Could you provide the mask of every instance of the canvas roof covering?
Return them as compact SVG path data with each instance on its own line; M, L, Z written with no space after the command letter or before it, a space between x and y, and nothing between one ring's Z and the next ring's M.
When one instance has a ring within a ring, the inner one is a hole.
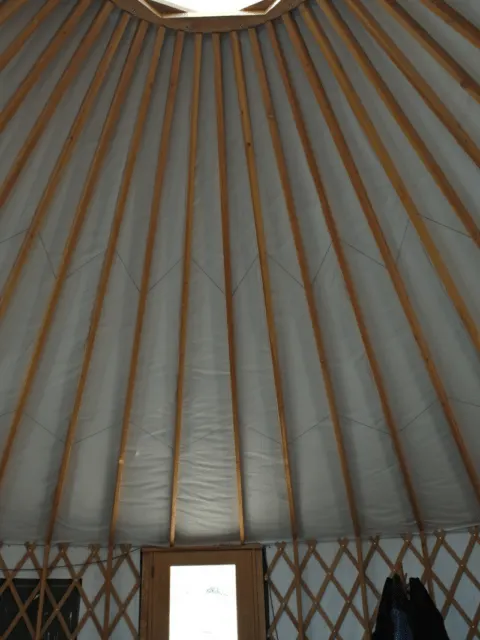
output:
M59 0L2 70L0 94L4 117L0 145L0 186L4 197L0 214L0 278L3 289L0 335L0 438L9 455L0 464L0 539L7 541L45 540L73 414L76 422L52 536L54 541L105 542L109 536L112 506L118 506L114 540L152 544L168 542L171 522L172 482L177 459L176 540L181 543L239 540L239 515L222 221L222 187L228 204L236 403L246 540L268 541L292 537L275 371L278 363L298 536L305 539L357 535L335 422L338 418L361 536L416 531L418 526L390 427L395 428L425 529L459 528L479 522L479 490L471 476L480 470L480 363L479 359L480 279L478 228L480 221L480 103L378 2L362 1L472 143L461 144L367 30L346 0L332 1L454 191L450 201L318 2L306 5L290 14L324 88L386 242L390 268L367 220L362 203L285 22L278 18L273 24L339 236L334 246L267 26L218 37L165 30L128 188L122 192L159 32L152 24L139 37L140 22L112 5L81 63L70 73L70 61L105 6L98 0ZM304 8L319 22L391 160L461 300L453 298L394 185L309 26ZM476 82L480 82L480 49L418 1L399 3ZM338 258L340 245L378 366L391 419L386 414ZM51 0L25 3L1 26L0 43L4 52ZM126 62L133 70L102 160L98 148ZM69 84L15 176L15 165L58 85L66 75ZM112 260L83 388L79 392L102 270L110 253ZM221 182L215 42L221 55L226 181ZM82 14L32 85L25 84L51 43L80 6ZM245 144L235 62L237 44L242 61L252 138ZM334 398L333 416L306 293L312 291ZM80 130L71 137L88 90L103 64L108 66ZM142 282L155 190L160 202L146 289ZM277 124L292 200L288 203L269 124ZM172 77L179 37L183 39L171 126L165 129ZM292 202L302 239L308 284L300 267L289 215ZM259 44L273 107L267 115L254 45ZM449 2L480 29L478 1ZM267 270L277 346L273 360L264 285ZM138 307L145 302L134 381L130 379ZM476 241L451 204L456 197L477 227ZM261 261L255 221L260 213L267 248ZM111 242L113 225L123 197L125 203L117 240ZM115 499L122 434L126 437L119 494ZM192 161L192 115L198 107L197 145ZM470 475L453 433L456 427L470 462ZM402 301L390 275L398 274L408 298ZM421 338L413 332L404 308L413 312ZM251 150L259 199L252 198ZM11 297L4 298L14 268L18 274ZM429 350L428 367L418 343L424 338ZM124 26L109 64L109 45ZM198 47L202 47L199 82L195 84ZM163 179L158 185L158 159L166 161ZM38 342L52 303L53 308L43 341ZM20 269L18 260L27 239L30 245ZM174 448L177 424L181 426L180 446ZM23 91L23 97L12 113L12 100ZM40 226L33 226L39 211L45 210ZM60 160L71 140L67 163ZM133 402L125 419L127 394ZM162 156L161 136L169 138ZM458 312L467 308L470 324ZM184 339L184 361L178 354Z

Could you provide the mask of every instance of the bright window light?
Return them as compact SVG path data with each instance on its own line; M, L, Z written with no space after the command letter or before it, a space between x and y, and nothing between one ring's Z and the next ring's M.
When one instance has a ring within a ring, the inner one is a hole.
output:
M238 640L236 582L236 565L207 565L205 566L170 566L170 607L169 640Z
M162 3L192 14L206 16L230 16L241 13L242 10L254 4L256 0L178 0L168 1L155 0Z

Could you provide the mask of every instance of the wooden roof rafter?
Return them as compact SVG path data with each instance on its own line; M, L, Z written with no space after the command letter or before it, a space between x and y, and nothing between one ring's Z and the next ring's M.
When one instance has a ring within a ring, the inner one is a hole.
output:
M232 274L230 232L230 218L227 175L227 162L223 89L223 71L220 36L213 33L213 41L215 72L215 87L217 127L218 162L222 234L227 330L227 338L228 342L232 415L236 469L237 497L240 540L243 545L246 540L242 471L239 405L237 382L237 363L235 341Z
M480 29L478 28L463 15L452 7L444 0L420 0L427 8L439 17L451 27L477 48L480 48Z
M337 226L313 149L312 145L283 51L281 47L273 24L268 24L267 29L270 42L275 55L278 69L282 79L312 179L314 183L322 213L331 238L332 244L356 321L378 394L386 424L390 433L412 511L420 534L425 565L428 569L427 573L430 593L434 593L428 551L426 544L425 527L417 495L414 486L404 450L388 396L384 380L362 310L349 265L344 252Z
M480 480L469 450L465 442L451 406L446 390L435 363L427 341L407 292L406 288L376 215L364 184L333 109L297 25L289 15L283 19L313 91L352 184L376 244L380 251L394 288L422 357L453 437L477 501L480 503Z

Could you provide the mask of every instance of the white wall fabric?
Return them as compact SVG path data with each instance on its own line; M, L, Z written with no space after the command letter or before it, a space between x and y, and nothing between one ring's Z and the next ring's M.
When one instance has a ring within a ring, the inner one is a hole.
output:
M435 553L433 563L435 603L439 611L448 603L448 612L444 619L447 631L451 640L458 640L470 637L471 626L460 613L461 608L477 633L480 628L480 591L446 547L442 546L435 551L439 539L433 535L426 538L429 554ZM450 532L445 535L444 541L458 558L477 580L480 575L480 541L478 537L472 545L472 534L468 532ZM309 639L320 640L331 638L332 629L317 610L311 617L312 597L302 590L302 609L304 621L308 621L304 634ZM282 557L275 565L271 564L279 548L273 544L266 547L267 566L274 569L269 577L282 597L286 595L293 579L292 568ZM380 594L390 570L381 554L376 552L369 558L372 541L363 541L364 560L368 559L366 574ZM331 579L319 602L326 616L335 625L345 605L345 598ZM314 557L310 558L301 576L315 598L328 576L326 571ZM338 583L348 596L359 575L357 568L347 556L343 555L333 574ZM295 640L297 633L287 612L284 609L275 628L271 630L271 636L277 640ZM339 630L340 636L346 640L363 637L362 626L350 608ZM403 556L402 566L407 578L422 577L424 567L415 553L410 548ZM380 539L378 544L392 564L396 563L405 541L399 537ZM339 550L339 542L317 542L316 549L328 568L332 565ZM274 592L269 589L270 625L280 609L280 603ZM371 588L367 586L369 617L373 616L378 600ZM294 589L286 604L296 620L297 614L296 591ZM363 618L363 612L360 590L357 590L352 602ZM343 540L355 558L357 558L355 542ZM299 544L300 565L307 551L307 544ZM421 557L421 545L418 537L413 537L412 544ZM293 561L293 546L289 543L286 547L286 554ZM453 601L447 596L453 586Z
M92 562L83 573L82 580L82 587L89 602L93 604L97 595L105 583L104 577L96 563ZM136 581L134 576L126 561L122 561L112 582L121 601L125 601ZM26 550L24 545L5 545L0 549L4 565L7 569L13 570L24 555ZM70 546L67 550L68 558L76 573L80 572L91 552L90 548ZM135 628L138 629L140 609L140 590L136 591L126 610ZM122 616L110 636L111 640L130 640L132 636L131 632ZM88 617L87 621L77 637L81 640L89 640L99 637L98 631L91 617ZM62 557L49 576L52 579L73 579ZM29 558L15 578L37 578L38 574L33 562ZM93 610L97 617L100 625L104 625L105 605L105 597L101 596ZM140 571L140 550L131 549L130 557L135 567ZM113 622L118 612L118 607L115 598L111 597L110 623ZM79 623L87 611L84 599L80 596ZM37 560L42 566L44 550L39 545L35 550ZM107 563L107 549L99 549L99 556L106 569ZM56 548L52 548L50 554L50 563L55 557L57 552ZM113 554L115 564L118 555L122 553L118 547ZM2 567L0 577L6 577Z
M232 542L239 538L216 133L215 66L211 36L203 36L199 122L176 538L182 543ZM463 527L479 523L478 505L437 395L336 147L282 22L276 25L397 424L426 528ZM13 542L44 539L86 346L85 344L128 152L157 32L148 29L103 167L101 166L0 490L0 540ZM194 45L192 34L185 37L141 341L120 498L117 541L159 545L169 537ZM176 33L167 29L82 400L77 430L54 534L54 542L107 543L143 261ZM304 244L352 477L362 535L395 534L416 529L392 441L266 28L257 29ZM240 35L265 230L296 506L300 537L325 539L354 534L332 421L248 32ZM241 454L247 539L269 541L292 536L264 300L232 51L228 36L221 36ZM474 467L480 468L480 360L395 191L346 101L325 59L297 11L293 15L328 94L430 347ZM15 296L0 326L0 450L7 441L26 373L56 279L67 238L119 77L138 25L134 18L128 25L23 270ZM314 2L312 7L373 119L475 320L480 321L480 253L372 86ZM115 7L31 155L0 215L0 284L5 284L71 127L122 13ZM480 172L341 1L334 1L473 216L480 225ZM62 50L50 63L0 137L0 186L77 46L103 3L94 0ZM477 143L480 144L480 106L375 3L366 3ZM0 99L3 105L11 98L76 1L62 0L2 73ZM416 17L480 81L480 53L423 8L410 6ZM1 43L7 45L32 18L34 0L27 2L0 30ZM476 0L457 2L459 8L477 16Z

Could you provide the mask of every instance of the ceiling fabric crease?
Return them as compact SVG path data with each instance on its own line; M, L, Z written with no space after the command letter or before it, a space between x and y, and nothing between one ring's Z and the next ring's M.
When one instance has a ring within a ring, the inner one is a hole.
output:
M478 96L480 53L460 23L449 26L429 2L397 2L403 21L382 1L316 0L262 26L229 34L191 34L151 25L99 0L19 1L9 14L0 6L0 103L0 480L0 538L6 542L32 541L88 543L177 544L371 536L467 527L479 523L480 323L480 102ZM479 28L480 16L473 0L448 3ZM423 28L446 54L435 53L406 24ZM472 80L465 88L458 83L463 69Z

